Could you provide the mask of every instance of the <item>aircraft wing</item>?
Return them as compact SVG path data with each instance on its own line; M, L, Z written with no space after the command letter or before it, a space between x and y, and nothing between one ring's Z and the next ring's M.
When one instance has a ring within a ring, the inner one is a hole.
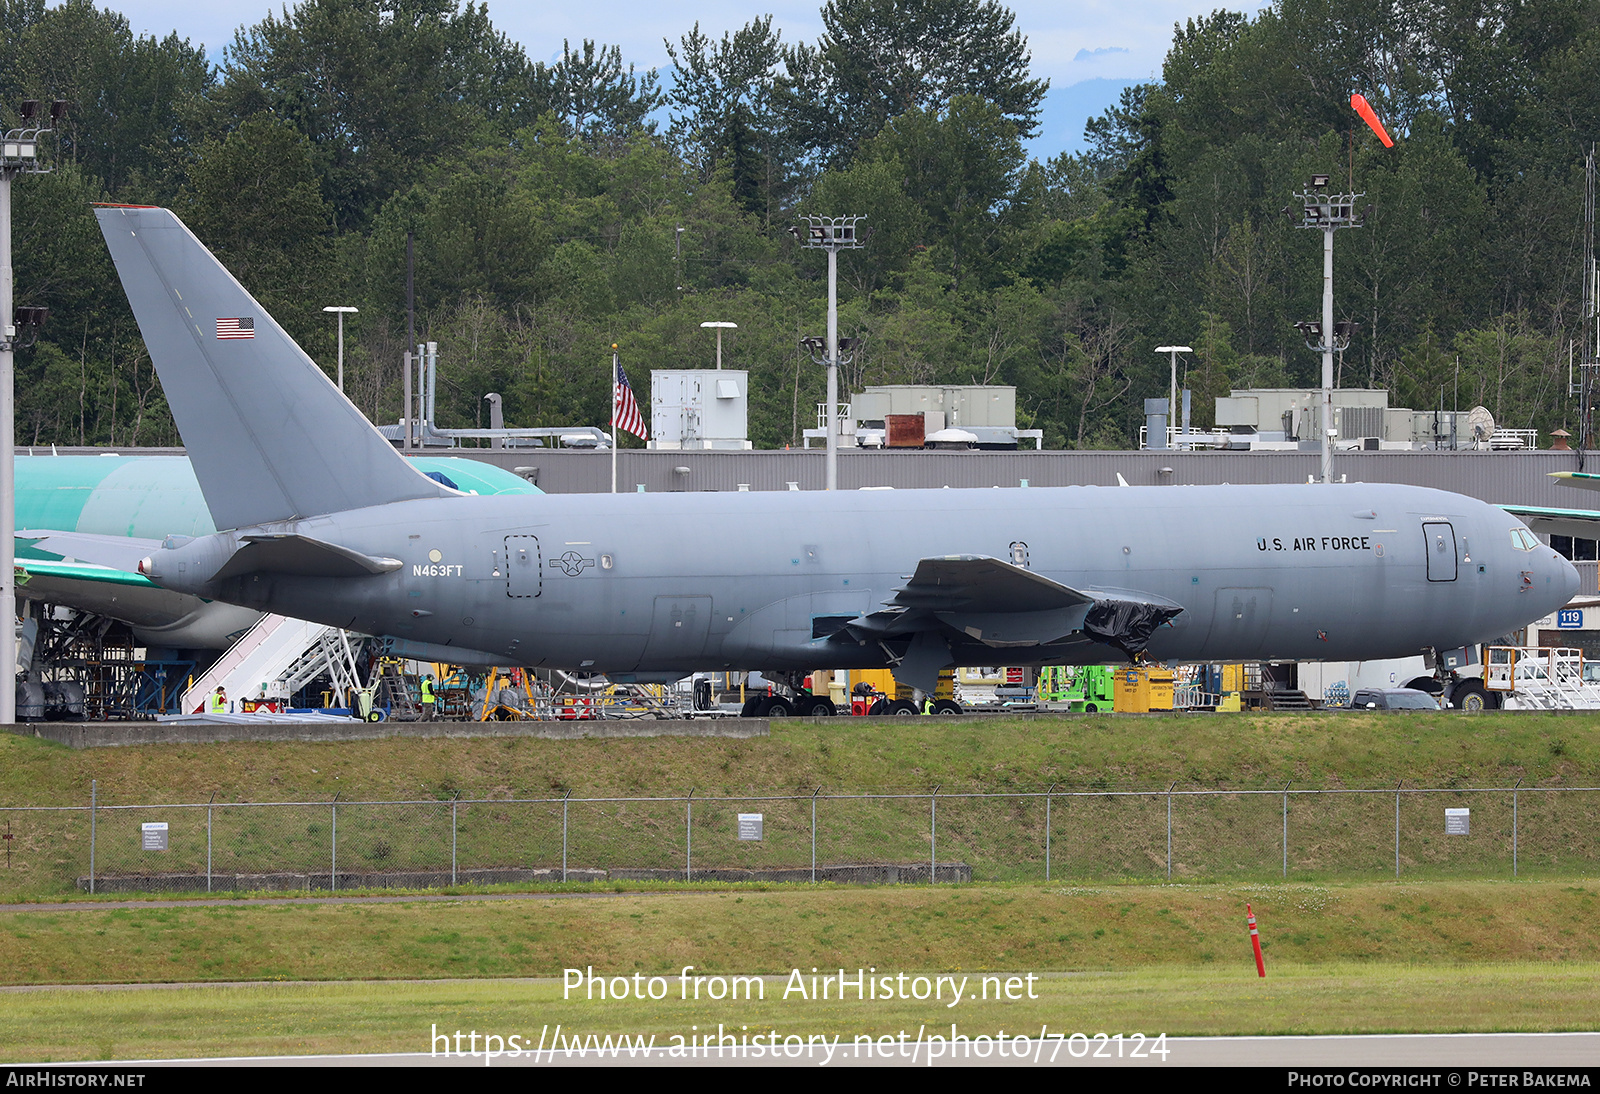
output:
M941 612L957 612L975 608L984 612L1013 613L1075 607L1092 603L1092 597L1023 568L985 556L957 555L923 559L887 604L907 608L919 608Z
M1500 508L1522 520L1533 532L1589 539L1600 539L1600 511L1549 507L1517 505L1501 505ZM1563 472L1559 475L1572 475L1577 473ZM1600 489L1598 484L1587 489ZM1600 476L1591 476L1597 480Z
M162 589L142 575L95 564L34 559L17 559L18 593L22 598L69 607L127 623L146 644L191 648L221 648L258 613L220 604L209 604L189 595Z
M1119 590L1078 590L1013 564L985 556L962 555L924 558L880 610L848 621L841 631L857 641L911 639L895 675L929 692L940 668L949 663L951 645L978 644L995 649L1043 646L1079 638L1106 643L1134 659L1140 658L1154 630L1183 611L1181 606L1135 592Z
M160 589L149 579L136 573L90 563L18 558L16 562L19 585L25 585L32 593L49 583L82 582L148 589Z

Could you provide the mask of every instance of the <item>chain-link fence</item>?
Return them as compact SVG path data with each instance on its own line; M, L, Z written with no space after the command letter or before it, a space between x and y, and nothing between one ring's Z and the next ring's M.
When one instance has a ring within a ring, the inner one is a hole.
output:
M581 796L369 802L102 804L95 793L84 807L0 807L0 839L6 859L0 891L36 891L73 883L90 891L328 889L575 880L732 880L886 882L1049 880L1149 881L1264 878L1503 877L1584 873L1600 867L1600 795L1595 788L1448 788L1199 790L1174 787L1145 789L1048 788L999 794L945 790L893 793L786 792L743 795Z

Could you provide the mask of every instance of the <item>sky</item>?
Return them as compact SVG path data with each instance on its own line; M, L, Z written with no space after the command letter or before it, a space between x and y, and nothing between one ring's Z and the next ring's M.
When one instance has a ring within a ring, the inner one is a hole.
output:
M1013 0L1009 5L1032 50L1034 76L1051 81L1038 136L1028 149L1038 158L1081 149L1084 123L1117 101L1124 87L1159 78L1162 60L1171 41L1174 25L1222 7L1255 11L1261 4L1220 4L1212 0ZM699 20L702 31L716 39L759 15L772 14L785 42L814 41L821 32L821 0L787 0L757 4L701 0L691 7L640 0L605 0L552 4L488 0L490 20L536 60L559 60L564 39L577 43L585 37L620 46L625 60L645 69L671 70L663 40L676 41ZM238 27L255 22L283 5L249 0L100 0L127 17L135 33L163 37L172 32L204 47L215 61Z

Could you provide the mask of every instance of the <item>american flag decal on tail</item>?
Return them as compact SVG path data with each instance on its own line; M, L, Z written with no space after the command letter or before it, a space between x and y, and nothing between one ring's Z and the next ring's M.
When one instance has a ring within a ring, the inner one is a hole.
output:
M253 318L217 318L216 323L216 337L220 340L252 339L255 335Z

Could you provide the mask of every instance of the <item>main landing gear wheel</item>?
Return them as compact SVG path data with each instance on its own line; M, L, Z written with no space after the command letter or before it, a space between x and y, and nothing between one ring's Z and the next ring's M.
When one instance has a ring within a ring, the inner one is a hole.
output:
M964 713L959 703L952 700L939 700L934 703L933 714L937 716L958 716Z
M792 717L795 712L793 704L787 699L781 696L770 696L758 707L757 717L776 718L785 718Z
M837 709L830 698L818 696L802 701L798 713L803 717L834 717L837 713Z
M1489 694L1480 682L1474 680L1464 682L1453 689L1450 700L1450 706L1469 713L1477 713L1498 708L1497 697Z
M916 704L908 700L895 700L889 707L887 713L892 716L904 717L911 716L918 716L920 712Z
M868 708L868 716L883 716L889 713L889 701L883 698L879 698Z

